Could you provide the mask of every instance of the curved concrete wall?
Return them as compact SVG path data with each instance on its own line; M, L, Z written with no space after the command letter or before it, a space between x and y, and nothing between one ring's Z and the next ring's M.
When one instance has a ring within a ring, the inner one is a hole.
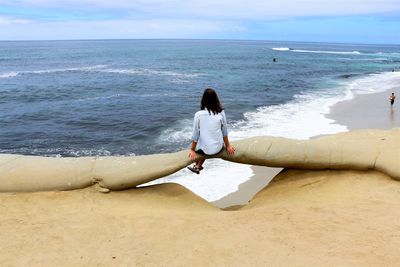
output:
M188 150L174 153L129 157L92 157L70 158L58 158L4 154L0 156L0 192L36 191L55 190L68 190L82 188L98 183L101 187L113 190L120 190L133 187L173 173L187 166L192 162L188 157ZM234 156L228 156L225 151L212 157L240 163L265 166L310 169L348 169L361 170L376 169L400 181L400 128L388 131L380 130L368 130L356 131L321 137L309 140L297 140L275 137L256 137L233 142L236 152Z

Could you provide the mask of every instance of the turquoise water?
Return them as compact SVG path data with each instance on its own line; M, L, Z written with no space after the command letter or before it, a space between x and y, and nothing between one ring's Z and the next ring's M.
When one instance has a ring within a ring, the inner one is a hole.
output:
M370 75L399 70L400 62L400 46L386 46L249 41L169 40L100 40L86 41L0 42L0 152L41 155L79 156L86 155L137 155L173 151L189 147L192 115L198 110L202 91L209 86L215 88L219 93L227 114L232 138L269 134L305 138L329 128L319 115L324 113L329 106L358 90L365 89L369 92L382 90L379 85L392 77ZM352 92L351 85L360 80L364 82L363 88L357 88Z

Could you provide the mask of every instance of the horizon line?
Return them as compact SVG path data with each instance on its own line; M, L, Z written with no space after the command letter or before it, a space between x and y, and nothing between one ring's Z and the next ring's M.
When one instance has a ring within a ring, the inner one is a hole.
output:
M120 41L127 40L125 41L132 40L130 41L138 40L136 41L143 40L143 41L150 40L183 40L214 41L248 41L271 42L281 42L302 43L311 43L328 44L351 45L373 45L396 46L400 46L400 43L367 43L340 42L331 41L333 42L325 41L304 41L282 40L277 40L255 39L238 39L216 38L104 38L94 39L96 38L90 39L35 39L13 40L0 40L0 42L50 42L73 41L113 41L122 40Z

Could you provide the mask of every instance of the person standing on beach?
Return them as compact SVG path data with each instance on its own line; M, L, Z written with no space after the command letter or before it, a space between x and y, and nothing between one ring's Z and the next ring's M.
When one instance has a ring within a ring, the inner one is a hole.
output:
M214 155L220 153L223 149L225 143L225 148L228 154L229 155L233 155L235 151L234 147L230 143L228 137L227 122L223 108L219 100L219 98L215 90L211 88L206 88L201 99L200 111L196 112L194 118L193 130L191 148L189 154L189 158L193 160L197 159L197 154L206 155ZM195 173L199 174L203 167L204 160L197 160L193 166L188 167L188 169Z
M392 93L389 98L391 104L391 108L392 107L395 101L396 97L394 93Z

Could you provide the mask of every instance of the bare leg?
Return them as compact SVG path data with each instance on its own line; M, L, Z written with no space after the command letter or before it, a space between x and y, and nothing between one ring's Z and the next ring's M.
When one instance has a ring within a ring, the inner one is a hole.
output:
M205 161L205 159L201 159L203 160L196 161L196 167L201 168L203 164Z

